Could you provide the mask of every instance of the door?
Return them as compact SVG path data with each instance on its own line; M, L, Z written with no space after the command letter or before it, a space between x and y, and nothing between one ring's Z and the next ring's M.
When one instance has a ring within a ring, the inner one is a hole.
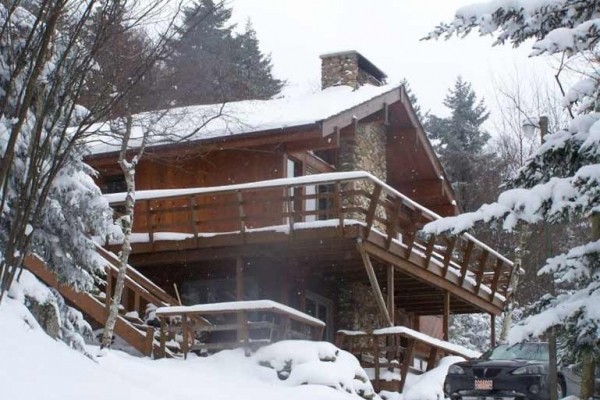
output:
M304 312L326 323L323 339L330 342L334 341L333 311L333 303L331 300L310 291L305 291L305 308Z

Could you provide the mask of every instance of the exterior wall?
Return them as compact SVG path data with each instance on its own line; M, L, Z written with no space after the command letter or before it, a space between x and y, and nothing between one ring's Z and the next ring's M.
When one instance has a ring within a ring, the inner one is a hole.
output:
M221 150L201 157L177 159L161 159L148 155L139 165L136 171L136 190L171 189L219 186L281 178L283 174L283 154L279 152L240 150ZM214 196L198 196L193 200L198 207L194 214L189 206L190 198L171 200L155 200L150 204L140 200L136 204L134 230L148 231L148 226L153 226L159 231L172 231L193 233L195 229L209 233L214 232L235 231L240 229L239 211L235 194L225 194ZM264 215L268 217L260 220L246 220L246 227L251 228L260 226L281 224L280 214L265 202L253 204L253 197L258 195L262 199L273 197L276 204L281 204L281 191L273 190L249 194L244 200L248 202L247 212L252 215ZM153 216L151 211L166 207L188 210L190 211L164 214L159 217ZM196 229L192 224L192 219L199 223ZM269 214L273 216L273 220L268 219Z

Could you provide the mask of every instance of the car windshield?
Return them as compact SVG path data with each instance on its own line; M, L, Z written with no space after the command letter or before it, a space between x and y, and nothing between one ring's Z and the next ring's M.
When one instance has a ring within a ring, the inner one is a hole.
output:
M505 345L501 345L485 353L481 358L488 360L498 360L519 359L541 361L549 361L548 345L545 343L521 343L511 346Z

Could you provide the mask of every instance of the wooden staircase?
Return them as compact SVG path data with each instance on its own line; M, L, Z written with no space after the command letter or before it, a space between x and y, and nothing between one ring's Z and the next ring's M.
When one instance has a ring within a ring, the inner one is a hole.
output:
M142 354L150 356L160 348L160 344L155 338L155 327L147 325L138 317L134 317L135 313L143 318L148 304L160 307L180 304L176 300L132 267L128 266L121 309L113 332ZM78 292L68 285L60 283L54 273L47 268L45 263L38 256L30 256L25 259L24 266L39 279L47 285L56 289L73 305L98 323L104 325L107 319L109 306L114 290L119 261L115 254L97 246L97 251L106 261L106 283L98 288L98 293Z

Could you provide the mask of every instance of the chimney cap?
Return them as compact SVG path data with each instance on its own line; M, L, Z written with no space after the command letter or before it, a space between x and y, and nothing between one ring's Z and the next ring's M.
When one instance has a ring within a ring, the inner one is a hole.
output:
M322 59L341 56L356 56L358 63L358 67L371 75L379 81L382 82L387 78L387 75L359 52L355 50L347 50L345 51L341 51L323 54L319 56Z

